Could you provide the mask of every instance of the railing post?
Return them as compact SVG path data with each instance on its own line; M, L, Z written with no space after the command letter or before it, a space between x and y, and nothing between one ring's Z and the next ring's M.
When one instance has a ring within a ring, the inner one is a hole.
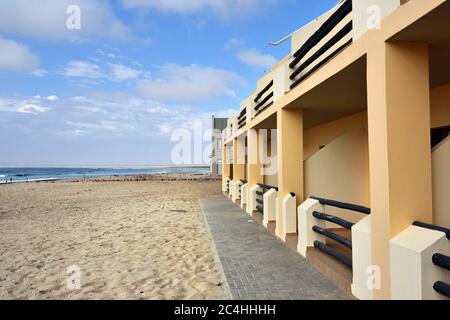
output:
M241 209L244 209L244 205L248 205L248 200L249 194L248 183L244 184L243 184L241 188Z
M352 250L353 272L353 282L351 287L352 293L354 296L361 300L373 300L373 294L371 289L368 285L368 280L370 268L372 264L371 240L372 234L371 221L372 217L369 215L360 221L352 227Z
M252 215L255 210L256 210L257 202L256 203L257 196L256 192L259 191L261 192L263 190L257 185L250 189L249 196L249 200L247 204L247 213L250 215Z
M432 259L433 254L438 253L450 255L450 242L446 237L445 233L415 226L411 226L390 241L391 265L391 289L392 299L397 300L448 300L448 298L436 292L433 288L434 283L438 281L442 281L450 283L450 274L447 270L433 264Z
M297 215L296 210L297 212L297 204L296 195L290 193L282 199L282 217L281 221L282 225L282 235L284 236L283 241L286 241L286 234L292 234L297 233L297 218L296 220Z
M324 243L326 240L324 236L314 232L311 227L316 226L325 228L326 224L324 221L317 219L313 216L313 211L325 212L325 208L318 200L308 199L298 207L298 231L299 233L297 250L302 256L306 257L308 247L314 247L314 241L318 240Z
M233 184L233 188L232 201L236 203L238 199L239 201L241 198L239 191L240 187L242 186L242 182L238 181L235 181Z
M264 196L264 214L263 225L267 228L269 223L272 222L276 221L277 201L278 193L275 189L271 189L265 193Z

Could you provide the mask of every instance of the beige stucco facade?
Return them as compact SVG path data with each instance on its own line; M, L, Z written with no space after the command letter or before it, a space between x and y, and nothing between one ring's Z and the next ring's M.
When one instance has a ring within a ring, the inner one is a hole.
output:
M367 1L354 1L350 13L341 14L341 20L330 27L327 34L318 36L321 27L342 11L349 1L343 1L335 8L292 35L292 51L256 84L256 89L240 106L247 116L244 125L237 127L238 115L232 117L223 137L223 158L224 186L227 178L235 181L244 180L247 202L255 202L245 208L250 215L255 209L256 191L262 190L271 199L277 196L276 209L265 207L276 225L275 235L285 241L288 235L297 235L302 254L306 254L315 239L310 230L303 227L300 221L319 223L309 216L319 205L308 200L310 195L371 208L370 217L340 208L326 208L328 213L355 224L352 230L354 251L352 257L354 267L352 287L356 296L362 299L389 299L399 297L400 287L401 255L423 257L430 250L407 242L434 243L424 238L422 242L416 237L429 237L426 232L411 232L415 220L450 229L450 141L448 136L432 149L432 130L450 128L450 32L448 24L450 17L450 4L447 0ZM363 288L366 267L369 262L379 270L376 287ZM377 5L381 21L372 28L366 21L372 18ZM260 155L266 155L277 168L276 173L266 174L266 159ZM261 143L265 130L276 130L265 143ZM336 229L336 224L320 222L320 228ZM351 21L354 27L349 34L340 32ZM417 270L425 269L432 262L425 259ZM429 292L430 288L414 288L418 292ZM261 189L258 184L270 185L268 190ZM440 241L445 242L438 234L431 234ZM291 76L298 68L302 69L295 77ZM434 286L426 281L420 286ZM294 203L303 209L293 210Z

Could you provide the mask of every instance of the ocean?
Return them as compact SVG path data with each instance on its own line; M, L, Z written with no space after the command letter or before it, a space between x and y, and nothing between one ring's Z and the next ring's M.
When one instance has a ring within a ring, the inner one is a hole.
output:
M143 169L127 168L0 168L0 184L9 181L15 182L59 180L88 179L98 177L130 176L139 175L172 174L205 174L209 173L209 168L147 168Z

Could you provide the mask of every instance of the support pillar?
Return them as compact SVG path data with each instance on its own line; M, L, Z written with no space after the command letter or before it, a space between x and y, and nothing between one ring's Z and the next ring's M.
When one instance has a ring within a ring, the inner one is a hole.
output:
M303 143L303 110L299 109L280 109L277 115L278 141L278 179L279 185L277 226L276 231L277 236L285 241L287 233L297 233L297 214L296 209L304 200ZM290 193L296 193L296 204L294 210L283 210L283 205L285 198L290 196Z
M247 141L248 147L247 145L248 159L247 171L248 183L248 190L250 191L256 187L258 182L259 183L263 180L262 173L262 168L260 160L258 156L259 144L259 135L257 130L253 129L249 129L247 135ZM247 213L252 214L254 209L250 203L248 203L247 208Z
M390 240L407 228L416 220L432 223L432 186L431 169L429 80L428 49L427 44L411 43L382 43L376 44L367 57L369 150L370 170L370 189L372 216L372 264L379 268L380 288L373 288L373 299L391 299L390 261Z

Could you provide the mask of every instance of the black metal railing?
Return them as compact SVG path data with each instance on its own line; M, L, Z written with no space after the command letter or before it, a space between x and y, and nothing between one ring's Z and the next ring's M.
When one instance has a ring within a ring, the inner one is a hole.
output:
M450 239L450 229L443 227L438 226L426 223L420 222L421 221L416 221L412 224L415 226L436 231L439 231L445 233L447 238Z
M228 194L230 191L230 184L231 178L227 177L229 178L226 180L226 187Z
M361 212L359 213L369 214L371 213L371 209L366 207L337 201L312 196L309 198L316 200L320 202L320 204L335 207L352 211Z
M245 126L247 121L247 117L246 108L244 108L240 113L238 117L238 129L240 129Z
M258 115L270 106L273 102L267 103L273 98L274 94L272 91L271 93L264 98L256 107L255 105L256 116Z
M269 107L273 102L270 102L274 95L273 91L269 92L272 87L273 87L274 83L273 79L272 81L268 82L270 83L260 91L255 98L254 101L257 104L254 109L256 112L256 116ZM270 93L263 98L263 96L268 92Z
M239 198L242 199L242 186L248 183L246 180L244 180L240 179L240 184L238 190L239 188Z
M264 192L258 191L256 191L256 203L257 201L256 209L259 213L264 214L264 203L263 199L264 195Z
M450 257L440 253L435 253L432 257L433 264L437 266L445 269L450 271ZM416 221L412 225L419 227L436 231L443 232L449 240L450 238L450 229L418 221ZM434 282L433 288L435 291L450 298L450 285L446 283L441 281Z
M274 83L273 79L271 82L258 93L254 100L255 103L259 103L258 102L266 92L268 92L272 87Z
M450 271L450 257L439 253L437 253L432 256L432 260L435 265Z
M264 214L264 196L265 192L269 190L274 189L277 191L278 191L278 187L273 186L261 183L257 183L257 185L264 191L256 191L256 195L257 195L256 201L258 204L256 207L257 211L261 213L262 214Z
M333 58L345 48L353 42L352 39L346 42L319 62L310 70L304 74L298 79L295 78L308 67L312 65L322 56L346 36L353 30L353 25L352 20L340 30L327 42L298 67L297 66L306 55L329 34L337 27L339 23L345 19L352 11L352 0L346 0L321 26L294 54L294 60L289 64L290 68L294 70L289 79L296 81L289 87L292 89L294 88L327 62Z
M437 292L450 298L450 285L441 281L438 281L433 285L433 289Z
M278 187L273 186L261 183L257 183L257 185L263 189L267 190L276 189L274 190L278 191Z
M344 264L351 268L352 266L352 260L340 252L323 243L319 241L314 241L314 247L327 254L335 258L340 261Z
M365 207L348 203L316 197L310 197L310 198L318 201L323 205L329 206L361 213L366 214L370 214L371 212L370 208ZM315 233L319 234L338 243L350 250L352 250L352 241L327 229L317 226L313 226L312 229ZM342 253L320 241L314 241L314 247L323 252L337 259L347 266L352 267L352 260ZM317 219L335 224L340 226L350 231L355 224L351 222L336 216L316 211L311 214Z

